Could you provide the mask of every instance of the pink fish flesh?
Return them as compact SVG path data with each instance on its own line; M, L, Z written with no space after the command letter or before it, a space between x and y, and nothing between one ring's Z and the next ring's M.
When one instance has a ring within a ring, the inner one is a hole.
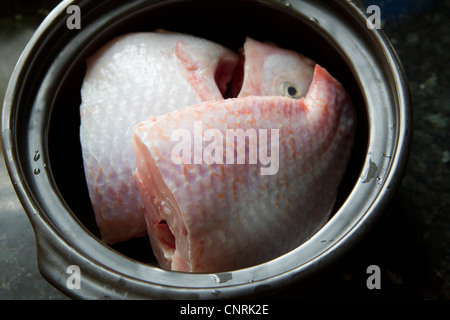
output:
M317 65L305 97L298 99L276 96L251 96L212 102L205 102L148 119L137 126L133 138L137 167L137 180L144 204L148 232L154 253L162 267L171 270L191 272L220 272L252 266L275 258L297 247L324 225L332 209L340 182L344 174L352 147L356 119L351 101L341 84L324 69ZM258 133L258 143L251 146L250 142L240 146L231 136L227 140L227 130L240 130ZM201 148L188 138L200 135ZM268 174L262 174L264 168L269 168ZM240 156L244 163L237 163ZM234 158L234 163L225 161Z
M134 126L150 117L167 113L181 107L185 107L210 100L222 100L238 60L237 54L213 42L188 35L162 31L146 33L134 33L121 36L110 41L97 51L87 62L87 69L81 92L82 102L80 109L81 120L80 137L87 184L97 223L103 241L110 244L147 234L143 204L135 178L136 162L131 142Z

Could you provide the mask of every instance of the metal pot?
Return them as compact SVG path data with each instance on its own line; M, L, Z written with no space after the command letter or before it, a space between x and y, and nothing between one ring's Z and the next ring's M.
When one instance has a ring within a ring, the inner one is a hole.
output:
M145 298L168 299L196 298L201 299L250 297L309 282L322 271L337 261L364 236L382 213L399 183L407 160L411 134L411 104L408 86L402 67L387 38L381 30L369 29L366 24L366 9L357 2L336 0L325 1L227 0L209 1L199 0L73 1L65 0L53 10L35 33L22 55L12 76L5 98L2 122L3 151L12 182L35 231L38 250L38 264L43 277L71 298ZM341 81L353 99L358 115L357 138L347 173L341 186L335 208L327 224L304 244L277 259L249 268L214 274L192 274L163 270L157 266L146 239L138 239L112 247L104 244L99 240L84 178L79 137L79 119L80 89L85 70L85 59L109 39L129 31L149 31L160 28L194 34L217 42L236 50L243 44L246 34L258 40L271 40L283 47L299 51L315 60ZM67 22L73 12L66 10L71 5L77 5L81 14L81 29L69 29ZM80 287L72 286L68 282L72 265L78 266L81 273Z

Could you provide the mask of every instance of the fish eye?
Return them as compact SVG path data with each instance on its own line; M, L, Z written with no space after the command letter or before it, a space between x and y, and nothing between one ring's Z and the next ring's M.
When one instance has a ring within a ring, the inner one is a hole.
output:
M288 97L296 99L300 98L302 96L302 92L299 87L299 86L294 83L287 81L283 83L281 88L282 90L282 95Z

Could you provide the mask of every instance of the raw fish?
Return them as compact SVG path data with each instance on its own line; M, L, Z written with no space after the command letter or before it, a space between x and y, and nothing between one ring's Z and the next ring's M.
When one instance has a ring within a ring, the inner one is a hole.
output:
M278 47L274 45L263 43L247 37L244 46L243 56L241 56L240 67L236 69L232 84L233 96L242 97L253 95L256 96L286 96L298 99L305 96L309 88L314 72L315 62L299 53Z
M275 91L269 96L249 96L199 104L147 119L136 127L133 142L137 164L137 180L145 206L147 227L154 254L164 269L189 272L219 272L243 268L271 260L299 246L325 224L334 204L338 188L345 171L352 147L355 124L355 116L351 100L340 83L324 69L316 64L306 96L298 99L283 96ZM240 130L250 135L243 146L227 132ZM283 80L301 84L302 80L287 77ZM256 134L258 139L253 145L250 133ZM292 69L288 63L284 68Z
M82 102L80 109L81 120L80 135L87 184L97 223L103 241L110 244L147 234L144 216L144 209L135 177L136 162L131 142L134 125L151 117L167 113L181 107L185 107L210 100L222 100L238 60L238 55L220 45L207 40L188 35L162 31L126 34L110 41L97 51L87 62L87 69L81 92Z

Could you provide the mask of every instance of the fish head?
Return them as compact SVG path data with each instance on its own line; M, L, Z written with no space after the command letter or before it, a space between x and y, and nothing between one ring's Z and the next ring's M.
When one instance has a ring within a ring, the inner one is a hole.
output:
M238 97L244 97L252 95L259 96L284 96L297 99L306 96L313 77L314 72L315 62L308 58L296 52L286 49L280 48L273 44L260 42L247 36L243 49L240 67L235 73L232 89L234 95Z

